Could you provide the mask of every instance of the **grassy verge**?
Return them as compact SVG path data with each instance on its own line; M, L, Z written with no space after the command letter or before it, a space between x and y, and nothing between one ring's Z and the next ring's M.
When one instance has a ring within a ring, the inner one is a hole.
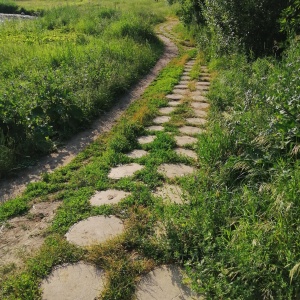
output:
M28 22L13 21L0 25L0 38L1 67L0 76L0 149L0 178L21 161L31 160L33 155L52 151L60 141L82 128L87 127L91 120L113 105L119 95L125 91L152 67L162 52L163 46L155 36L152 29L153 25L163 20L162 15L136 9L131 11L88 5L84 6L69 6L54 8L46 12L43 17Z

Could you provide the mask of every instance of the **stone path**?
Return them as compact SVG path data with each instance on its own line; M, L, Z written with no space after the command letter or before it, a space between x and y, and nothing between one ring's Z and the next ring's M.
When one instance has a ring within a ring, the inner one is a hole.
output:
M175 140L176 146L173 150L180 157L185 157L193 164L198 158L197 153L189 148L197 143L197 136L205 130L206 119L209 106L206 96L209 85L209 75L203 66L200 82L192 81L189 74L196 61L192 60L187 62L180 82L173 90L172 94L166 95L168 106L158 109L158 114L153 120L153 125L146 127L148 134L137 138L140 147L153 142L156 138L157 131L167 132L164 125L171 123L178 106L189 104L192 115L184 119L184 126L178 126L178 133L169 133ZM43 281L41 287L43 291L43 299L93 299L101 294L104 278L104 273L84 263L80 263L76 265L62 266L53 271L51 275ZM138 300L162 299L166 300L177 299L204 299L192 294L187 286L183 285L181 271L177 266L171 265L157 268L141 278L136 291L136 296ZM79 222L70 228L65 236L68 241L81 247L102 243L121 234L124 230L123 222L115 216L95 216ZM153 196L161 198L166 205L182 205L189 199L187 194L179 185L166 183L153 192ZM182 163L175 164L163 163L156 170L166 178L166 182L175 178L192 174L197 170L194 166ZM90 205L97 206L105 204L117 204L131 194L121 190L111 189L97 192L90 200ZM118 166L111 169L107 178L116 181L126 177L132 177L144 168L143 164L133 163ZM143 149L135 149L125 155L134 160L150 154ZM193 92L188 88L193 85ZM69 297L63 296L69 292Z

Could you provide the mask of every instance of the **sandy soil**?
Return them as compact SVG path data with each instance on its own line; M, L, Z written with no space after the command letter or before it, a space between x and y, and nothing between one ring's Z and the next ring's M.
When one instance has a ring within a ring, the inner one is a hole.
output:
M122 114L131 103L139 98L147 87L148 87L158 74L161 69L166 66L168 62L178 54L178 50L175 44L166 36L171 36L170 31L177 21L171 21L162 24L158 29L159 38L165 43L165 49L164 53L150 73L146 76L125 95L120 100L110 111L103 115L93 123L89 129L78 134L68 141L64 147L58 149L58 151L47 156L39 160L36 166L27 169L22 171L15 178L0 181L0 203L14 197L23 192L28 183L38 181L41 177L42 173L52 172L57 168L65 165L71 162L73 158L89 144L93 141L102 133L109 131Z

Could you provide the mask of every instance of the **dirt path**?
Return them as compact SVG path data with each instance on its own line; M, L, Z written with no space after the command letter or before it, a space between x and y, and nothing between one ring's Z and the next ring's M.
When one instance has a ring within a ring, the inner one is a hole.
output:
M172 28L178 21L174 20L169 20L168 22L160 25L157 30L158 35L165 45L165 49L164 53L155 66L148 74L125 95L117 103L110 111L103 115L92 124L90 128L76 135L63 147L58 149L58 151L47 156L39 160L36 166L20 171L17 177L7 180L0 181L0 202L2 202L12 198L23 192L28 183L38 181L41 177L41 173L52 172L57 168L66 165L81 151L89 144L97 138L101 133L109 131L122 114L131 103L139 98L147 87L148 87L158 74L160 70L166 66L170 60L178 54L178 50L176 46L169 37L171 36L170 32Z

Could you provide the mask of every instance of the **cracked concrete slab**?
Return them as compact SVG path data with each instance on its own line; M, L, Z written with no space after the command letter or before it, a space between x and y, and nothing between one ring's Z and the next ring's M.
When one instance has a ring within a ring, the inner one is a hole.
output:
M165 203L173 203L182 204L187 194L188 193L184 193L180 186L177 185L165 184L161 187L157 188L155 192L153 193L155 197L156 196L161 197Z

